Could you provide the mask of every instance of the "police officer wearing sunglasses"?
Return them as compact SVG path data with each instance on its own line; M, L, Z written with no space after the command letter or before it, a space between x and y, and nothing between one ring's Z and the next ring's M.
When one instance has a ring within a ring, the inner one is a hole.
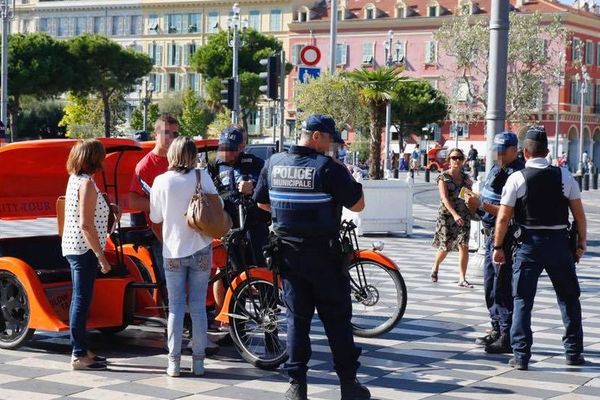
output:
M586 250L586 221L579 188L573 177L566 169L550 166L545 158L548 152L545 128L534 126L526 131L524 151L526 162L525 169L514 173L509 177L503 190L495 230L493 261L505 269L509 255L503 250L509 223L514 213L515 222L522 228L513 265L513 285L514 303L513 322L510 333L513 356L509 361L509 365L520 370L527 370L532 347L531 314L540 274L545 269L554 286L565 329L563 340L567 365L581 365L585 363L583 355L583 335L579 284L574 265ZM569 222L569 209L577 223L579 236L574 255L570 249L567 227Z
M341 399L346 400L370 399L370 392L356 380L356 373L360 364L358 360L361 350L354 343L351 322L352 304L351 306L349 276L345 273L339 240L339 234L342 206L359 213L364 207L364 198L361 185L354 180L344 165L325 155L337 143L343 143L332 118L319 114L310 116L304 123L299 144L291 147L288 153L274 154L266 163L261 173L254 197L260 208L271 211L274 231L281 242L279 254L288 322L287 351L289 359L284 367L290 378L290 386L284 397L288 400L303 400L307 398L307 365L311 357L310 329L315 307L324 326L333 356L334 366L341 383Z

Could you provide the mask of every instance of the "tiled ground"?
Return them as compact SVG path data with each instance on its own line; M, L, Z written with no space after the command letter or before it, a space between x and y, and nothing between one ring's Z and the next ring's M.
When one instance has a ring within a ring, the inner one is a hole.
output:
M581 283L587 365L583 367L564 366L561 346L562 326L552 287L547 277L541 279L533 317L534 339L533 358L529 371L514 371L505 365L509 355L489 356L472 342L487 326L480 272L481 255L471 254L469 278L477 286L471 290L456 288L456 255L451 255L441 269L439 283L431 284L429 275L433 254L430 244L437 203L426 196L415 200L416 229L412 238L385 238L385 253L398 263L407 285L409 299L405 316L397 328L382 337L374 339L357 339L363 348L360 379L367 384L375 399L535 399L546 398L569 399L592 399L600 396L600 226L600 192L584 193L589 220L590 251L578 268ZM95 350L110 357L110 369L104 372L74 372L69 369L69 338L62 334L37 333L28 345L16 351L0 351L0 399L51 399L58 398L87 399L163 399L181 398L202 400L245 399L280 399L287 386L285 377L278 371L262 371L246 364L231 347L223 348L219 355L207 361L207 375L197 379L187 374L180 378L169 378L163 373L167 358L163 349L163 336L161 328L133 327L118 335L106 336L92 332L91 339ZM337 384L321 323L316 318L313 325L313 354L310 376L309 399L339 399ZM39 232L45 229L55 229L53 221L37 223L0 223L0 237ZM417 185L417 192L432 190L433 185Z

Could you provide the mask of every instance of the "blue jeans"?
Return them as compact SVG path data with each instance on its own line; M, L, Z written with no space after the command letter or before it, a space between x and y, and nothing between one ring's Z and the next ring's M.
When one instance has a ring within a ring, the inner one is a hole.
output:
M484 287L486 302L490 315L493 328L498 330L502 334L509 334L511 328L513 311L512 280L512 267L513 263L512 254L510 246L505 245L504 250L506 257L506 261L504 265L500 266L495 265L492 261L493 247L493 236L487 236L485 244L486 251L484 261ZM507 239L506 243L512 241Z
M206 295L212 260L212 249L210 245L190 256L171 259L165 258L164 265L169 302L169 310L167 331L168 337L169 358L173 361L179 361L181 356L181 350L183 330L183 323L186 306L186 291L189 304L189 311L192 321L192 328L194 337L192 341L193 359L204 359L207 341Z
M86 355L88 350L86 336L86 325L90 306L93 294L93 288L98 269L98 260L92 250L90 250L82 255L67 255L66 258L70 265L73 290L69 314L70 336L73 349L72 353L75 358L81 357Z
M581 310L579 298L580 294L580 289L572 256L568 247L567 230L529 230L523 229L523 242L518 249L513 267L513 285L514 305L513 322L511 330L511 343L516 360L527 364L531 356L532 337L531 324L531 312L540 274L545 269L553 285L565 328L565 334L562 340L566 354L571 356L580 354L583 350L583 336Z

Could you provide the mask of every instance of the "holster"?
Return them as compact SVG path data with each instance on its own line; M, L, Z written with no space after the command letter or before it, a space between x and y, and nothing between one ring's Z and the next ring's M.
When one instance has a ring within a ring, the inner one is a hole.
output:
M268 269L274 272L280 272L281 270L282 257L281 254L281 239L273 233L271 233L268 241L267 245L263 246L263 254L265 258Z

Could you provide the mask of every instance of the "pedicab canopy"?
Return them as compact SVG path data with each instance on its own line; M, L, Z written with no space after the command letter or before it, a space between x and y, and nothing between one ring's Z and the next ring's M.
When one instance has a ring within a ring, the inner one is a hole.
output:
M64 195L68 179L66 164L70 150L77 141L73 139L51 139L12 143L0 148L0 219L31 219L41 217L52 217L56 215L56 201L59 196ZM107 152L103 173L97 173L94 178L100 190L108 193L112 201L118 201L126 213L130 181L136 164L147 151L144 151L139 143L131 139L115 138L99 138Z

